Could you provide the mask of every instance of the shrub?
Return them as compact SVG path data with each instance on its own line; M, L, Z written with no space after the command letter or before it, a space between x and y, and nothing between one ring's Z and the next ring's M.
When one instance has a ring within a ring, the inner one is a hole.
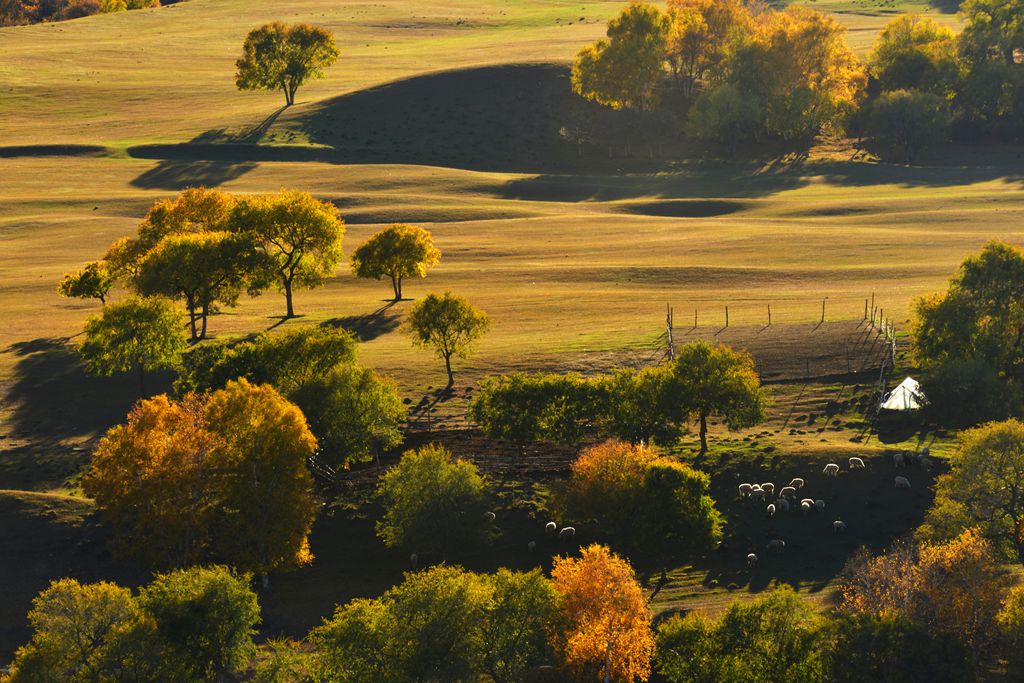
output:
M925 149L949 138L951 121L945 99L937 95L917 91L897 90L884 93L873 103L867 123L867 136L880 145L898 151L904 161L910 162L916 160Z

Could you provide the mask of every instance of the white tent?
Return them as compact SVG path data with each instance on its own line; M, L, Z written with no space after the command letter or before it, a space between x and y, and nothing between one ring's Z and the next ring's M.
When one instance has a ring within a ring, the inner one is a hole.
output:
M920 383L908 376L892 391L886 396L881 406L882 410L905 411L919 410L922 406L924 396L920 389Z

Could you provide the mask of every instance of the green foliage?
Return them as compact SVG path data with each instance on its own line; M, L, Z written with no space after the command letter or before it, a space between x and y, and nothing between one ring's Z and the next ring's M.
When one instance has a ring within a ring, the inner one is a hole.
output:
M720 415L731 430L754 426L763 420L767 401L751 356L722 345L715 346L705 341L699 341L683 346L677 351L673 373L673 390L684 413L695 417L700 423L701 454L707 451L707 418L713 415Z
M278 638L270 638L262 649L260 655L256 661L254 674L252 679L253 683L310 683L312 679L309 672L309 656L300 643L290 639Z
M351 258L351 265L353 272L357 277L379 279L385 276L391 278L395 302L402 299L402 283L404 278L416 276L425 278L428 270L440 261L441 253L434 245L431 233L420 227L401 224L395 224L376 233L356 249Z
M712 622L698 614L672 618L659 628L657 636L656 667L672 683L772 683L783 680L825 680L826 653L821 633L821 620L789 587L776 589L765 596L750 602L735 601L719 620Z
M935 502L921 531L925 538L934 539L954 538L965 528L978 528L1001 557L1024 563L1024 430L1024 423L1012 419L1004 422L995 422L961 433L959 446L950 459L951 471L939 477L935 488Z
M939 424L961 427L973 426L989 420L999 420L1019 415L1024 399L1016 385L1008 384L991 365L980 359L955 360L942 362L931 367L921 381L927 389L927 399L926 410L929 417Z
M87 264L79 272L66 274L58 284L58 291L61 296L81 298L95 298L100 300L102 304L106 304L106 296L114 285L115 279L104 261L96 261Z
M287 25L280 22L274 22L253 30L247 35L243 48L243 55L236 63L236 85L241 90L283 90L287 106L293 105L297 89L307 81L322 78L325 70L336 62L340 54L335 42L333 33L324 28L308 24Z
M727 147L731 154L735 154L739 143L754 138L763 119L762 108L756 99L743 94L739 88L730 84L726 84L700 94L690 109L686 125L686 132L689 136L702 141L720 144Z
M447 292L442 296L431 294L416 303L410 312L407 322L407 329L417 347L433 349L444 361L450 387L455 383L451 364L452 357L466 358L474 345L490 328L490 321L487 315L464 299Z
M609 375L597 378L594 382L599 396L600 413L597 419L597 431L603 436L612 437L633 443L647 443L654 442L665 445L673 444L683 432L682 424L687 416L681 410L674 393L673 368L668 365L639 369L626 368L618 370Z
M528 674L548 658L548 639L550 633L558 628L559 618L557 592L539 568L525 573L511 571L503 568L487 578L491 593L483 621L480 641L482 652L482 669L497 683L518 683L528 679Z
M478 547L488 542L494 533L492 526L483 517L489 506L487 485L473 463L455 458L445 449L437 445L428 445L416 451L407 451L397 465L387 471L381 479L378 490L384 509L383 517L377 522L377 534L389 548L398 548L423 554L443 555L454 549Z
M969 679L963 645L954 638L941 634L901 617L859 614L840 616L830 621L826 629L827 638L831 641L827 679L832 683L902 683L911 679L939 683L966 683Z
M953 95L958 80L960 67L957 60L957 47L956 38L952 31L929 18L912 15L903 15L894 19L887 24L876 40L869 59L871 73L878 81L883 91L915 90L939 96L946 99Z
M311 430L317 435L320 453L331 466L347 468L353 463L366 461L386 450L400 445L403 441L402 425L407 417L407 411L401 400L395 382L368 369L351 364L342 364L321 378L306 383L291 396L309 420Z
M226 567L214 566L157 575L152 582L141 590L138 600L141 609L155 621L161 644L162 666L174 671L173 681L219 680L225 675L245 669L256 650L252 640L261 617L256 594L249 588L250 576L236 574Z
M924 149L947 140L950 133L950 116L945 98L933 94L919 91L897 90L883 93L872 104L867 123L867 134L873 141L887 148L899 150L903 160L910 162L916 160Z
M1003 646L1003 651L1007 656L1008 673L1015 678L1024 677L1024 585L1018 585L1010 590L1004 601L1001 609L997 616L997 623L999 628Z
M148 298L133 298L105 307L100 315L89 318L85 325L85 340L77 349L88 373L106 376L139 368L141 382L146 370L173 368L178 362L186 344L181 316L170 301L158 297Z

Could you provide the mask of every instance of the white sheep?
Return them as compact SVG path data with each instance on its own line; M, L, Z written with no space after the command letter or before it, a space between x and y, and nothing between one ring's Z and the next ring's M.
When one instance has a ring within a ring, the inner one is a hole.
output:
M894 453L893 456L894 467L903 467L905 463L905 459L903 453Z
M790 510L790 504L788 500L784 498L779 498L775 503L777 506L779 511L788 513Z
M532 554L536 549L537 545L536 541L532 541L528 542L527 547L528 552Z
M856 469L865 469L866 466L862 458L857 457L849 457L849 465L851 470Z
M767 513L769 517L773 517L775 514L777 509L775 504L769 504L767 507Z
M774 484L770 482L761 484L761 489L769 495L773 495L775 490Z
M571 538L574 537L576 531L574 527L569 526L562 528L559 532L558 537L561 539Z
M795 498L797 493L797 489L791 486L786 486L781 489L779 493L780 498Z
M785 541L778 539L773 539L767 543L766 548L769 552L782 553L785 548Z
M837 534L841 533L846 531L846 525L842 520L837 520L833 522L833 532Z
M418 553L412 553L409 557L410 564L412 569L416 569L418 564Z
M496 516L494 512L489 511L484 513L483 518L486 522L495 522Z
M752 569L756 566L758 559L757 555L754 553L749 553L747 556L747 563L748 567Z
M797 489L802 488L805 484L804 479L800 478L793 478L790 483L789 486Z
M739 497L744 497L749 496L752 490L752 485L749 483L743 483L738 486Z
M909 481L906 477L900 476L896 476L894 482L896 489L911 489L911 485Z
M825 508L825 501L820 499L818 499L814 501L814 505L815 507L819 512L824 510Z
M839 465L835 463L828 463L823 470L823 474L827 476L837 476L840 470Z
M811 506L815 505L815 499L805 498L800 500L801 504L806 503Z
M557 525L554 521L549 521L545 526L545 533L550 536L554 536L557 530Z
M802 514L806 515L809 514L813 506L804 500L801 504L801 508Z

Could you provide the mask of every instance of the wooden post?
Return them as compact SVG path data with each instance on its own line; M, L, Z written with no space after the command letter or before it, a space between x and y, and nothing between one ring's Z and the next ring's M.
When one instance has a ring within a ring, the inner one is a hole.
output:
M864 314L862 320L862 321L866 321L868 316L868 300L866 297L865 301Z
M725 307L725 327L729 327L729 310L727 304Z
M871 307L873 311L875 307L875 294L872 290L871 297Z
M771 306L770 302L767 306L768 320L768 326L771 326L772 322Z
M694 323L693 328L697 330L698 324L698 312L696 308L694 310Z
M882 331L884 324L884 308L879 307L878 323L878 327L879 331Z
M825 323L825 312L826 300L824 297L822 301L822 306L821 323Z
M674 360L673 320L673 312L671 307L667 302L666 307L666 323L667 333L668 353L669 361Z

